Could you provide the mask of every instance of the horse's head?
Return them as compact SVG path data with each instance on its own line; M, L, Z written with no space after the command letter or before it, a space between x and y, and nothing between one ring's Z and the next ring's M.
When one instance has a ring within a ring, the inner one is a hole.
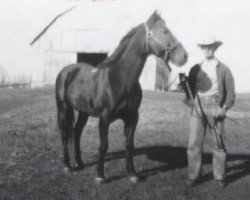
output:
M146 32L146 48L148 52L149 53L153 54L160 58L164 60L165 64L169 67L168 63L169 61L177 66L181 66L185 64L186 63L188 58L188 54L181 43L180 43L167 27L165 22L157 12L156 10L150 17L146 23L144 24Z

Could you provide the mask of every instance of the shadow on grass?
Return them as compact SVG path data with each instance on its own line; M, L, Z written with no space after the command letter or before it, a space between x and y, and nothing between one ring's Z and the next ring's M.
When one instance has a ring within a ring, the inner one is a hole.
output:
M153 175L171 170L179 169L187 167L187 163L186 148L184 147L157 146L156 146L149 147L143 147L135 149L135 156L146 155L149 160L156 161L162 163L160 166L149 169L145 169L138 172L139 176L144 180ZM227 163L233 162L237 162L237 164L234 163L233 165L227 168L228 174L227 179L229 183L237 180L245 176L250 175L250 155L242 154L227 154ZM126 158L125 151L119 151L113 152L108 153L106 157L106 161L108 161ZM203 153L203 164L212 164L212 154L208 153ZM208 174L203 175L201 182L205 182L210 180L213 178L212 173L208 173ZM126 177L123 174L122 176L113 177L109 180L111 181ZM97 164L97 161L93 161L95 162L88 163L87 166L91 166Z

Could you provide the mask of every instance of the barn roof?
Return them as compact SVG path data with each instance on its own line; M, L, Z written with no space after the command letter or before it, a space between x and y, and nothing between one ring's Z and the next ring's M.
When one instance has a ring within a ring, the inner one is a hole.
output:
M42 37L47 31L57 20L68 12L75 8L75 7L76 6L72 7L64 11L56 16L43 30L34 38L30 44L31 45L32 45Z

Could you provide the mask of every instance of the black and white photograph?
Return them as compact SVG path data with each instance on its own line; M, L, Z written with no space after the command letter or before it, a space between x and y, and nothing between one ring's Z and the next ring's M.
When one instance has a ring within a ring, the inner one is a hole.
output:
M7 200L250 200L250 194L250 1L246 0L0 0L0 200Z

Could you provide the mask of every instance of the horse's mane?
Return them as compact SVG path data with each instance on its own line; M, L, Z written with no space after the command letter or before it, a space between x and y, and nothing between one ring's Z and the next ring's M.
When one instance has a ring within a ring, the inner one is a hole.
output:
M99 68L103 68L110 67L110 66L115 64L119 59L123 53L126 49L131 39L136 32L137 32L138 28L141 25L139 25L133 28L123 37L118 46L114 51L111 56L110 56L107 58L96 67Z

